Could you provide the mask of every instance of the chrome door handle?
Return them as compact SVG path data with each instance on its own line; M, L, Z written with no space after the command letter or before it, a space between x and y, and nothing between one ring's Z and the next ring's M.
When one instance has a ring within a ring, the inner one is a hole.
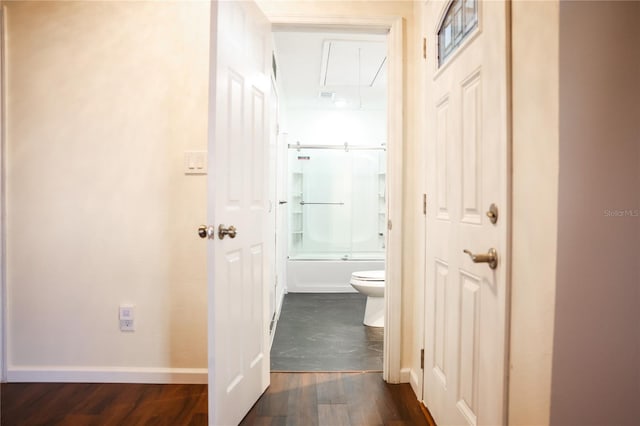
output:
M218 228L218 236L220 239L224 239L224 236L227 235L232 239L236 237L236 228L232 225L228 227L225 227L222 223Z
M471 259L474 263L488 263L491 269L496 269L498 262L497 252L494 248L490 248L487 254L474 254L470 251L466 249L463 250L463 252L469 255Z
M198 234L200 238L205 239L213 239L215 234L214 235L215 232L214 227L211 226L201 225L198 228Z

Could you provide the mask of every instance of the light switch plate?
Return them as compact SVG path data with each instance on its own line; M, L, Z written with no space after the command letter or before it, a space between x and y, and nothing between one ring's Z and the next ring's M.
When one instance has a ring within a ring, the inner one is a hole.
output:
M134 319L134 306L132 305L126 305L124 304L119 306L119 319Z
M208 167L207 160L207 151L184 151L184 173L188 175L206 175Z

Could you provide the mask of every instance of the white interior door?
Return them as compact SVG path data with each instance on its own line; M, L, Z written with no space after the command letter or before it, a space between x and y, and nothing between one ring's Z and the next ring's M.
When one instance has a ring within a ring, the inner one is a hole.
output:
M428 1L426 10L430 44L426 79L427 167L427 195L428 199L426 249L424 401L437 423L443 425L505 425L507 301L508 243L508 167L507 4L502 1L459 0L454 2ZM497 251L498 266L493 270L488 263L475 263L463 250L468 250L475 254L487 254L491 247ZM494 225L486 214L493 203L498 207L498 220Z
M253 2L214 1L211 5L211 45L209 133L208 218L210 239L208 245L208 303L209 425L237 425L269 384L269 263L266 255L268 236L268 193L269 105L271 41L270 24ZM220 225L236 227L235 239L228 235L221 239L217 232Z

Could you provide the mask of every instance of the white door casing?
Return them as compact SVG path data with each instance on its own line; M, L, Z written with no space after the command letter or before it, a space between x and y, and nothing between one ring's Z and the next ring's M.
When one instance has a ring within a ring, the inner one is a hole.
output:
M208 208L207 220L216 232L219 225L236 226L237 237L220 239L217 234L208 241L208 308L209 425L237 425L269 384L269 263L266 255L268 236L268 190L269 106L271 43L270 24L253 2L213 1L211 5L211 57L210 72Z
M278 166L277 162L278 150L278 100L277 91L273 77L273 72L270 72L269 116L270 120L269 131L269 172L268 176L269 186L269 232L268 245L270 248L268 251L270 267L269 312L269 320L270 342L273 342L278 306L278 279L279 265L282 261L278 256L278 221L279 217L277 185L277 170Z
M424 401L439 425L505 425L507 353L508 249L509 211L508 140L509 119L508 102L508 4L502 1L478 1L478 26L446 61L442 66L438 65L437 34L449 1L428 1L426 9L429 48L426 82L426 126L427 206L425 277L425 359L423 389ZM499 255L497 269L491 269L487 263L474 263L462 250L467 249L476 254L484 254L494 247ZM486 214L493 202L499 208L498 222L493 225Z
M275 155L276 203L275 207L276 213L276 223L275 227L276 242L275 246L276 268L276 274L277 280L275 288L275 297L276 327L287 286L288 222L288 208L287 161L288 157L287 138L287 133L280 133L280 122L281 118L279 109L278 84L273 88L277 98L275 103L277 116L277 121L275 137L275 147L276 151ZM275 328L272 332L272 341L275 334ZM277 55L276 57L276 68L277 66Z
M387 70L388 76L387 99L387 136L388 140L387 153L387 218L391 229L387 232L385 244L387 249L385 267L386 273L383 375L384 380L390 383L401 383L401 353L402 341L401 337L402 301L402 273L401 269L403 240L402 230L403 180L404 124L405 117L403 76L404 72L404 35L405 31L403 18L395 15L368 17L349 15L335 16L326 16L319 14L308 16L292 13L288 14L268 16L273 25L280 28L304 26L308 28L317 28L324 29L337 27L358 29L367 31L384 30L388 31L387 42Z

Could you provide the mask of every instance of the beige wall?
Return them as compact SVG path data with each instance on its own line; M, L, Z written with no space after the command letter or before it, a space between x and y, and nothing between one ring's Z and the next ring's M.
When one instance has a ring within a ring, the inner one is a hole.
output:
M204 248L193 232L205 216L205 178L182 175L182 151L206 149L206 106L208 55L208 6L204 2L78 2L6 2L8 13L8 130L7 134L9 215L8 312L9 370L121 367L206 367L206 293ZM405 192L402 336L402 367L418 366L419 333L414 328L416 282L421 284L419 255L414 248L423 244L421 208L422 162L416 139L417 66L419 44L406 41L415 36L414 1L366 2L260 2L267 14L313 16L405 17L405 142L404 165ZM135 303L137 330L131 335L117 330L117 305L122 302Z
M206 215L205 176L186 176L182 173L183 151L207 149L208 40L209 16L207 2L4 2L7 10L7 196L8 212L7 311L8 367L11 379L12 372L83 368L89 371L102 371L106 368L206 368L206 281L205 248L194 232ZM118 304L125 302L136 304L136 332L123 334L118 328Z
M401 367L407 371L412 368L416 374L421 374L419 367L419 349L422 345L421 334L416 332L415 316L422 318L422 312L416 313L416 308L422 305L417 300L421 301L422 272L419 248L423 245L424 231L424 222L421 211L423 179L423 162L419 140L419 108L423 99L417 89L421 84L418 64L421 59L420 28L417 24L419 2L405 1L340 1L320 0L298 1L258 0L259 4L268 17L361 17L404 17L404 129L403 206L404 212L403 219L402 312L402 350Z
M640 206L640 110L637 78L640 74L639 31L635 23L640 17L640 5L636 2L538 2L516 1L513 5L513 255L509 424L637 424L636 398L640 392L640 319L637 307L640 297L640 220L635 215ZM618 210L630 211L631 216L613 217Z
M640 62L640 2L579 2L561 1L560 6L560 158L557 283L550 424L611 425L637 425L640 419L637 406L640 399L640 233Z
M512 250L511 313L509 392L509 425L542 425L548 423L549 411L555 294L559 139L558 126L558 1L515 1L512 5L512 79L513 125L512 146Z

